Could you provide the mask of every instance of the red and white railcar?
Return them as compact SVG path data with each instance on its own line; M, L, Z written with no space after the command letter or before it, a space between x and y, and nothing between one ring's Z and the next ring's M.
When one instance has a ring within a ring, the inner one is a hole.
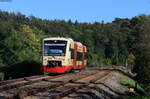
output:
M87 52L86 46L78 42L73 41L71 38L62 38L58 37L56 38L45 38L43 41L43 71L47 73L64 73L70 71L72 69L80 69L85 68L87 63L86 58L86 50Z

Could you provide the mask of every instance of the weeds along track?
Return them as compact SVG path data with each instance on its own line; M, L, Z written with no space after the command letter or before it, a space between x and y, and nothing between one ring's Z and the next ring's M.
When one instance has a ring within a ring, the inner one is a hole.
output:
M59 99L72 93L85 87L95 83L96 81L100 81L105 79L112 75L113 72L111 71L106 71L98 69L92 69L88 68L84 70L82 70L79 72L69 73L60 75L52 76L46 76L42 75L36 76L27 77L13 80L9 80L0 82L0 99L2 98L7 99L17 99L15 98L21 99L25 99L36 98L41 97L42 98L46 95L48 96L47 99Z

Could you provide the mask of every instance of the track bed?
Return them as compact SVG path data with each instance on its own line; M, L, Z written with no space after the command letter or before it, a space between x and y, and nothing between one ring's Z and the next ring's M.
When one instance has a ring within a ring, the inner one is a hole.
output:
M108 88L105 84L107 80L114 78L111 76L113 75L115 76L116 71L120 71L124 73L127 73L126 69L124 67L120 66L117 67L113 66L109 66L107 67L98 67L94 68L94 67L84 69L79 72L69 73L60 75L52 76L45 76L41 75L37 76L34 76L23 78L11 80L3 81L0 82L0 99L19 99L62 99L60 98L69 99L78 98L80 99L85 98L89 98L94 99L99 97L104 98L105 98L103 93L107 94L107 98L109 97L113 97L113 94L117 92L109 91L102 91L100 87L107 87L107 88L104 89L108 89ZM93 95L91 94L92 92L93 94ZM109 92L109 94L107 93L108 92Z

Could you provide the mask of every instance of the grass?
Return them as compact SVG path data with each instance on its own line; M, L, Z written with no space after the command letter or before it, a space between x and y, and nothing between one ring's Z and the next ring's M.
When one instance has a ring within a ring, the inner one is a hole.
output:
M0 81L3 80L4 80L4 73L2 72L0 72Z
M150 97L146 91L134 80L126 76L126 78L125 76L122 80L122 84L126 86L124 87L127 87L127 89L132 88L136 89L135 90L135 93L130 93L129 90L126 90L129 95L129 99L150 99Z

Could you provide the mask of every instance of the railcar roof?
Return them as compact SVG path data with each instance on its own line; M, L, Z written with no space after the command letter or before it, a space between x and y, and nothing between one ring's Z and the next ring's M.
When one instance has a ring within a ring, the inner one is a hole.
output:
M64 40L68 41L75 42L79 45L81 46L85 46L81 43L73 40L73 39L65 37L51 37L49 38L45 38L42 40Z
M44 38L44 40L67 40L74 41L70 38L60 37L51 37L49 38Z

